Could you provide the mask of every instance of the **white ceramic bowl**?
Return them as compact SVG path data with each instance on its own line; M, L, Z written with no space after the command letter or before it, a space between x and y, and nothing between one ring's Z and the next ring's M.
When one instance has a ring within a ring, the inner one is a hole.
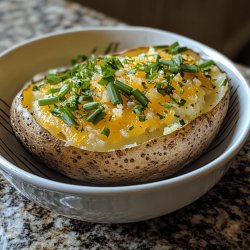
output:
M212 49L200 43L173 33L142 27L135 27L111 28L94 28L47 35L24 43L9 50L0 55L0 154L0 160L1 172L10 183L25 196L36 203L60 214L85 221L114 223L138 221L155 217L172 212L183 207L199 198L215 185L228 169L230 160L234 157L243 145L248 135L250 124L249 109L245 108L250 106L250 97L248 85L234 65L224 56ZM34 159L17 141L13 135L9 123L9 107L15 95L25 82L32 78L36 73L45 71L49 69L69 64L72 57L79 54L89 54L95 46L101 54L110 42L119 43L118 50L147 45L169 44L178 40L181 44L191 48L207 58L212 58L229 75L231 87L231 98L229 111L220 133L206 153L172 178L152 183L128 186L108 187L87 186L80 182L72 180L52 171Z

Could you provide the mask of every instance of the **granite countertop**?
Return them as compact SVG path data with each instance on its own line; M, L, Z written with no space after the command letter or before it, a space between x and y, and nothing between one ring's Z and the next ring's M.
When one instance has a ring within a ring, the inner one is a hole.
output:
M197 201L190 205L174 213L144 222L125 224L92 224L63 217L40 207L22 196L0 176L0 249L205 249L249 249L250 244L249 227L249 215L250 191L249 187L250 141L248 141L235 159L231 168L219 183L209 192ZM49 32L72 28L91 26L120 25L124 24L97 12L69 1L55 0L12 0L8 1L0 0L0 52L25 39ZM238 66L242 72L250 83L250 68Z

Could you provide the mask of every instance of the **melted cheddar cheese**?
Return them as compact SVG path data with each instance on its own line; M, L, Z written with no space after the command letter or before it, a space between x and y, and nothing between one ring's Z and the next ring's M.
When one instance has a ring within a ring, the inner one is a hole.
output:
M215 105L218 98L219 88L226 76L213 64L207 67L207 71L201 70L194 72L187 70L180 70L177 62L177 69L174 73L167 70L171 67L165 65L164 61L171 62L176 54L170 54L166 48L156 48L150 47L130 51L117 56L107 56L96 58L91 67L93 72L86 77L86 61L75 66L69 70L70 74L64 79L51 83L48 77L38 82L32 84L23 92L23 104L33 115L37 123L47 130L55 137L65 140L66 144L90 150L103 151L135 146L148 140L171 132L176 129L180 128ZM111 80L117 80L129 86L133 89L137 89L150 101L142 107L140 100L117 89L122 99L122 103L113 104L106 84L101 83L103 79L107 79L106 83L110 81L110 77L103 77L115 68ZM90 101L79 101L83 90L76 88L76 83L82 87L87 78L88 85L87 90L91 90L91 101L98 103L102 106L104 116L96 124L85 119L96 110L84 110L84 105ZM70 111L74 118L75 125L68 125L58 112L55 116L53 111L62 105L70 105L69 99L74 95L77 108ZM60 89L66 84L70 85L70 89L57 103L46 105L39 105L39 100L55 96L59 93L51 93L51 89ZM198 65L205 62L199 56L190 50L179 53L182 65ZM143 108L143 119L135 111L135 105ZM114 57L120 61L117 68L111 64ZM105 69L103 65L105 60L109 62ZM63 73L56 73L60 78ZM82 74L85 79L78 78ZM104 129L109 132L103 133Z

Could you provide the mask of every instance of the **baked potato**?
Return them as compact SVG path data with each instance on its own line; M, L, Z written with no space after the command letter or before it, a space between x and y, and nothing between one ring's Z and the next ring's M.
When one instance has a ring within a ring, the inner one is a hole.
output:
M11 111L11 124L16 136L28 150L48 166L69 177L83 181L88 184L101 185L126 185L149 182L163 179L173 174L198 157L209 145L216 136L226 114L229 102L229 84L226 74L219 69L212 60L203 60L198 54L176 42L172 45L137 48L116 54L96 56L92 55L88 58L84 56L78 57L73 66L62 71L58 70L48 71L40 81L29 81L13 100Z

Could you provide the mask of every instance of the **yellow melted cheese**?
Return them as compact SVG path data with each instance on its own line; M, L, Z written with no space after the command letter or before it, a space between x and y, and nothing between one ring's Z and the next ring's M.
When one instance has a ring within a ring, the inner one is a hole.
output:
M162 96L154 86L154 83L164 80L164 74L160 74L154 79L152 84L142 84L148 81L145 71L137 71L134 75L127 72L139 63L148 62L155 62L155 48L135 50L118 56L121 62L127 59L133 58L133 62L126 64L124 63L122 68L116 71L115 75L116 79L125 83L133 88L146 92L145 94L150 102L145 110L146 120L143 122L139 121L138 116L132 110L134 106L139 103L135 99L131 100L122 94L123 104L113 105L109 98L106 87L98 83L102 77L101 73L95 73L91 79L90 86L94 90L93 99L104 106L106 115L105 118L95 125L79 117L84 111L79 104L80 109L73 112L76 116L77 127L73 126L70 127L59 118L51 114L50 109L54 106L38 106L38 100L48 96L47 93L50 89L51 85L47 83L43 83L38 91L32 91L34 84L30 85L23 93L23 105L28 108L33 115L35 119L41 126L49 131L54 137L62 139L66 141L66 145L72 145L81 148L98 151L104 151L135 146L154 137L173 132L171 128L175 129L182 126L179 120L183 119L186 124L194 118L210 109L212 105L216 104L218 89L216 85L216 81L212 84L210 80L201 73L184 73L183 77L179 72L172 80L172 86L175 88L173 96L178 100L185 99L186 103L182 107L172 101L169 95ZM191 51L182 52L182 56L187 62L194 63L201 59ZM170 60L173 56L162 50L157 50L157 52L163 59ZM109 128L110 134L108 137L100 133L104 127ZM222 73L213 65L211 74L215 76ZM173 107L167 109L166 114L166 108L161 105L167 102L173 103ZM187 81L183 87L178 84L184 80ZM53 85L53 88L61 86L63 83ZM164 114L165 117L162 120L158 114ZM69 97L68 93L65 98ZM141 56L143 52L145 55Z

